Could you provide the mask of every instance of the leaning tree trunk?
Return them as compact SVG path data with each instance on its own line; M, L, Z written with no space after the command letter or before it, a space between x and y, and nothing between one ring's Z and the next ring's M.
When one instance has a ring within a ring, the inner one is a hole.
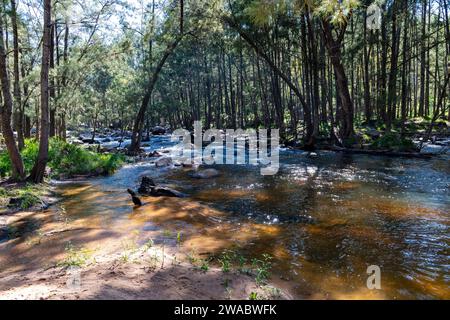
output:
M0 12L0 72L1 86L4 106L1 109L1 126L3 135L12 166L12 171L11 180L21 180L25 178L25 174L23 162L14 138L14 134L11 125L11 121L13 102L10 90L10 86L8 74L6 58L7 56L5 49L3 35L3 12Z
M140 108L133 127L132 140L129 149L130 153L135 153L139 151L142 136L142 132L145 118L146 111L155 85L158 79L160 73L167 59L172 53L175 49L178 44L181 40L182 36L180 35L176 40L167 47L162 58L159 62L147 87L147 90L145 94Z
M348 81L342 61L341 56L341 44L345 29L341 30L341 34L337 40L334 39L332 33L332 27L329 21L324 19L322 22L325 44L332 64L335 72L336 82L337 87L342 109L342 128L341 130L342 138L347 139L353 136L354 132L353 123L353 105L348 86Z
M161 59L157 65L150 80L140 108L134 123L132 136L131 143L129 148L129 152L133 154L138 152L140 147L142 136L142 132L144 124L146 111L151 98L152 93L155 85L158 79L160 73L165 63L168 58L173 52L182 39L184 34L183 26L184 22L184 1L180 0L180 31L173 42L168 45Z
M245 31L233 18L226 16L222 16L222 20L226 23L232 28L236 30L240 35L271 68L273 72L283 79L290 89L292 90L299 100L303 108L305 116L306 130L306 134L304 138L305 149L313 149L315 142L314 130L312 121L311 116L311 108L306 102L304 97L297 86L293 82L290 77L283 72L275 63Z
M44 22L43 41L41 75L41 113L40 136L39 150L37 159L28 179L36 183L40 183L43 182L46 166L48 159L49 137L49 69L51 40L51 0L44 0Z

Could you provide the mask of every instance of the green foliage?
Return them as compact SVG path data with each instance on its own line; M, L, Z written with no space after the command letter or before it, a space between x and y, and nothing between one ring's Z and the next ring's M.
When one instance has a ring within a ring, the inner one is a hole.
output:
M259 297L257 293L255 292L251 292L249 296L249 300L259 300Z
M23 210L27 209L41 202L41 196L45 193L46 189L41 186L37 186L33 184L27 184L23 186L5 189L6 188L0 188L0 206L4 206L8 205L10 199L13 198L17 199L17 200L13 207L17 207Z
M230 251L227 250L223 252L220 259L218 260L221 264L222 271L225 273L229 272L231 268L231 263L232 255Z
M270 276L270 270L272 266L271 262L272 258L269 254L263 254L261 259L255 259L257 258L252 259L252 263L254 270L255 268L256 275L255 279L258 284L264 283L264 281L268 279Z
M92 174L93 175L104 175L111 174L121 166L124 161L124 156L115 154L101 154L89 151L80 146L70 144L57 138L50 140L48 166L51 170L51 175L54 177L64 176L69 177L76 175ZM21 152L23 159L26 171L30 172L37 156L39 147L37 141L33 140L26 140L25 147ZM3 177L9 175L11 168L11 164L8 156L5 151L0 154L0 175Z
M209 265L210 259L206 259L202 260L202 262L200 268L202 271L207 272L209 269Z
M413 142L409 139L402 137L397 133L391 132L392 133L387 133L377 139L370 145L371 149L386 149L398 151L414 151L417 149Z
M10 172L11 168L11 163L8 155L6 151L0 153L0 177L4 177Z
M63 260L58 263L58 266L63 267L83 267L87 262L92 252L86 249L82 248L78 248L74 246L71 242L68 242L65 248L65 256Z
M34 194L30 193L25 193L21 198L20 204L20 208L24 210L31 207L39 202L40 202L40 198Z

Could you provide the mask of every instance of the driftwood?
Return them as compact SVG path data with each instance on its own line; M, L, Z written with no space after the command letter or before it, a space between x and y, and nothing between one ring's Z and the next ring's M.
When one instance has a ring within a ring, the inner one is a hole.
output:
M173 189L163 186L157 186L151 178L144 176L141 183L140 187L138 188L138 192L140 195L158 197L162 196L173 197L185 197L185 194ZM142 206L143 204L137 194L132 189L127 189L127 192L131 195L133 203L137 206Z
M332 146L327 149L334 151L347 153L352 154L364 154L381 156L400 157L418 158L425 159L431 159L434 154L430 153L408 152L398 152L390 150L378 150L356 149L352 149L335 146Z
M137 206L142 206L142 202L138 196L137 196L135 192L130 189L127 189L127 192L131 195L133 203Z

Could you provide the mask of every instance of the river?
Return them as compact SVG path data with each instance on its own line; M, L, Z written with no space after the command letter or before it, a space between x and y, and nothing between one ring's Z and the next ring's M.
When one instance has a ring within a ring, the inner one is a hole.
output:
M343 299L369 298L380 299L449 299L450 265L449 254L450 190L450 162L447 154L430 160L353 155L321 151L316 153L282 150L280 154L280 170L275 176L261 176L258 166L242 165L215 165L222 175L209 179L192 179L190 169L180 167L170 168L155 168L150 160L125 166L112 176L67 183L57 183L56 191L62 195L62 200L49 210L62 213L68 222L83 226L98 226L116 233L137 235L139 244L144 243L157 232L177 234L186 252L194 250L201 255L218 255L225 250L231 250L248 261L263 254L270 254L273 258L272 278L274 283L287 290L296 298ZM188 195L186 199L168 198L143 198L151 204L134 209L125 189L138 187L142 175L151 176L158 183L167 185ZM378 265L381 271L381 290L369 290L366 285L367 269L371 265ZM150 149L171 148L167 137L156 137L151 143ZM155 244L162 240L155 237Z

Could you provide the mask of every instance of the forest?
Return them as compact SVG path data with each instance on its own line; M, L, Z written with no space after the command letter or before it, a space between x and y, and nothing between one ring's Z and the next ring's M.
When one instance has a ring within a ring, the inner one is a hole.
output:
M239 295L237 287L222 292L209 288L197 296L186 292L184 297L249 298L345 298L449 298L445 283L445 228L433 225L426 238L419 226L430 215L445 226L450 203L448 199L450 128L450 3L442 0L230 0L3 0L0 4L0 261L6 266L3 280L27 274L22 267L43 258L26 251L19 239L39 240L40 252L48 252L57 261L63 255L63 267L84 265L90 258L85 240L95 218L102 220L112 231L122 215L152 215L160 235L145 235L132 224L152 217L133 218L118 229L136 246L146 240L145 251L162 245L162 268L172 239L178 255L181 251L198 270L211 272L219 279L236 265L236 277L255 276L257 288ZM256 177L254 169L182 165L169 157L169 134L180 127L192 131L197 120L206 129L279 129L282 173L271 178ZM417 270L423 261L432 261L437 279L420 273L411 280L393 280L385 293L338 290L317 281L314 265L324 265L326 275L337 285L358 283L353 273L344 280L333 274L343 268L342 255L349 257L344 264L360 270L365 262L374 260L375 243L389 240L394 252L380 252L393 279L397 269ZM225 222L216 227L232 238L237 228L231 214L242 214L241 232L231 246L223 246L221 237L212 235L211 216ZM398 228L406 238L413 233L417 260L395 260L411 248L395 236L382 237L388 230ZM268 289L269 273L286 275L311 284L304 289L277 283ZM118 297L125 284L123 278L114 292L90 289L86 298ZM47 231L49 217L62 215L71 223ZM8 282L0 279L0 295L16 297ZM354 218L353 212L381 214L384 218ZM120 259L127 261L140 250L128 247ZM189 221L190 211L202 213L201 222ZM57 255L47 241L53 236L60 245ZM301 280L292 266L298 262L305 270ZM335 256L329 249L335 246L349 250ZM294 236L293 224L302 229L302 241ZM22 263L11 262L14 251L24 258ZM112 217L100 218L97 208L104 208ZM203 239L198 236L198 225L209 235ZM150 296L151 282L139 294ZM83 213L90 214L91 223L84 222ZM169 198L185 197L179 205ZM180 230L182 222L195 227ZM311 253L313 249L323 253L324 258ZM46 298L52 298L51 292L39 292ZM142 179L138 194L132 190ZM169 294L163 298L178 299L177 295ZM129 205L129 193L136 207ZM333 218L323 215L331 209ZM108 241L95 234L96 241ZM371 204L362 199L374 197Z

